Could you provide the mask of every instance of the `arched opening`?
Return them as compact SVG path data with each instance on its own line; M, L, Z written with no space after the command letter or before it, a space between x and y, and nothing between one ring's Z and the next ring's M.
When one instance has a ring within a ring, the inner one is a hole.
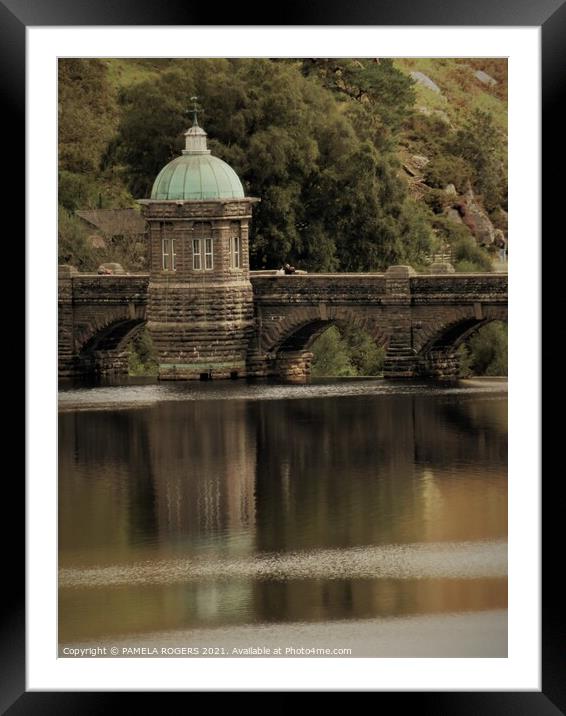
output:
M508 342L507 323L500 320L494 320L486 323L470 334L462 341L457 349L460 361L460 377L485 376L507 376L508 372L507 357Z
M145 319L126 319L113 323L99 331L88 340L82 347L78 356L79 371L86 375L119 374L128 374L128 354L127 349L128 345L142 329L145 324Z
M375 331L370 332L361 322L343 319L313 320L303 325L286 337L277 349L275 361L275 374L287 382L305 382L311 377L346 377L377 376L382 374L385 351L383 347L386 338L382 334L375 335Z
M423 347L419 355L418 366L418 373L423 376L441 380L452 380L473 375L486 375L484 371L476 370L479 363L473 355L478 349L474 342L477 337L486 336L488 345L495 326L495 332L499 335L498 350L505 351L504 362L506 375L507 349L507 343L506 322L493 318L468 318L446 326L430 341ZM486 342L484 337L481 342Z

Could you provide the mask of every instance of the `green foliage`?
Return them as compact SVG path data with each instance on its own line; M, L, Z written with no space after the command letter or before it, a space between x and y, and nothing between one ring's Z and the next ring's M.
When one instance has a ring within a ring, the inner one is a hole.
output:
M375 376L382 373L385 354L384 349L376 344L372 337L366 332L354 325L346 325L339 328L332 326L323 333L313 344L311 349L314 354L312 369L312 373L314 377L332 376L337 377Z
M325 87L371 107L371 113L379 124L389 132L397 132L410 114L415 100L414 83L408 76L395 67L393 60L384 58L378 59L344 59L336 58L334 59L308 59L303 61L302 68L306 76L316 75ZM377 125L373 128L379 132Z
M115 134L118 117L116 93L109 80L107 63L97 59L59 59L59 116L58 120L59 140L59 204L69 211L94 208L131 206L134 200L125 187L118 167L104 167L104 159Z
M428 115L420 113L414 113L407 118L404 130L404 137L406 141L415 153L422 154L432 158L445 151L446 144L450 139L452 135L452 131L448 122L437 115Z
M155 376L158 372L158 365L156 359L153 344L149 332L144 328L131 341L128 348L128 359L129 375L134 376Z
M114 97L107 79L107 68L103 61L96 59L73 59L61 58L58 63L58 89L59 111L58 125L59 135L59 163L62 170L81 175L96 172L99 168L102 155L113 134L113 126L116 115L116 106Z
M342 338L338 329L334 325L327 330L316 340L311 349L314 354L312 366L312 377L319 377L332 376L337 377L352 377L357 375L356 369L352 363L346 341Z
M473 188L482 195L487 209L493 209L499 205L506 202L507 188L506 161L506 143L502 133L495 123L491 114L477 109L468 120L463 128L458 131L451 145L452 152L467 162L473 169Z
M59 207L58 214L58 264L69 264L74 266L81 271L93 271L98 267L99 263L88 246L86 240L86 232L78 218L62 207Z
M91 247L88 242L88 236L92 233L76 214L68 212L64 207L59 206L58 215L58 264L69 264L84 272L95 272L102 263L115 262L121 264L126 271L139 271L145 269L147 265L147 248L145 242L140 242L138 236L130 236L126 235L118 237L113 242L106 236L106 247L96 249Z
M382 373L385 356L385 351L383 347L377 345L373 338L365 331L353 325L341 326L342 336L347 348L351 363L355 370L357 376L376 376Z
M492 211L490 213L490 219L495 229L498 229L504 232L504 234L507 234L508 226L508 217L506 212L499 207L497 207Z
M453 198L442 189L429 189L423 194L424 201L434 214L441 215L446 208L452 204Z
M478 246L472 236L458 239L452 246L453 260L454 265L457 272L492 272L492 264L488 252Z
M461 157L450 154L439 154L433 157L425 169L425 179L428 185L437 188L443 189L449 184L453 184L459 193L463 193L468 183L472 177L473 172L469 164Z
M506 376L508 372L507 324L499 322L491 322L478 330L469 340L466 345L460 346L460 360L464 375Z
M456 247L456 245L468 247L472 241L476 243L468 227L464 224L453 220L443 215L438 215L433 218L433 228L442 245L448 244L452 247ZM465 249L460 248L460 256L465 256Z

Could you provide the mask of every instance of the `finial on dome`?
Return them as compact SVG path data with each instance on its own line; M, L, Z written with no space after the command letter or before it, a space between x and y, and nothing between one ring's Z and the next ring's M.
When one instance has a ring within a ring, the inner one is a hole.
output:
M199 111L202 111L198 109L197 108L197 102L198 96L193 96L190 98L192 102L193 100L193 110L189 110L193 112L193 125L191 126L199 126L197 116Z
M211 152L207 148L207 133L199 126L197 117L198 113L202 111L197 108L197 96L193 96L190 98L193 103L193 108L190 110L193 114L193 125L185 132L186 144L183 154L210 154Z

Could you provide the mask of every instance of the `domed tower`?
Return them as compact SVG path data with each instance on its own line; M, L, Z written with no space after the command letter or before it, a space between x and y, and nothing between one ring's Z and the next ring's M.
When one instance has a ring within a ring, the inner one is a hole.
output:
M253 327L253 297L249 274L248 234L253 204L260 199L245 197L241 182L232 168L207 149L207 133L199 126L195 107L193 125L185 132L186 146L182 153L161 170L154 182L150 200L139 200L148 226L150 266L149 298L147 312L148 328L156 350L161 379L226 378L244 376L246 371L246 350Z

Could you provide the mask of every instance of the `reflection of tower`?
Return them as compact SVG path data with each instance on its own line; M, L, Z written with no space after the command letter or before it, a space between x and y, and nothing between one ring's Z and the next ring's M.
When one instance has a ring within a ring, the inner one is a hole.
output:
M154 182L150 199L139 201L148 224L150 265L148 327L156 349L161 380L207 377L226 378L245 374L246 349L253 325L253 296L249 278L248 233L253 204L259 200L246 197L239 178L229 165L211 154L207 146L207 134L198 124L196 107L193 124L185 134L186 146L182 153L163 168Z
M250 422L247 405L239 401L193 401L180 404L171 403L155 406L149 414L149 426L150 452L155 483L156 512L159 532L164 541L181 541L189 537L193 546L235 546L246 551L253 543L255 531L255 481L256 459L255 432Z

